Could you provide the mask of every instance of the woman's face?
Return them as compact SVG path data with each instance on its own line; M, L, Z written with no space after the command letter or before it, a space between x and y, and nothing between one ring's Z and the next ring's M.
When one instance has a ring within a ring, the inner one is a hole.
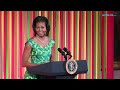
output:
M37 35L41 37L46 35L46 31L48 31L46 29L45 22L40 22L36 23L36 31Z

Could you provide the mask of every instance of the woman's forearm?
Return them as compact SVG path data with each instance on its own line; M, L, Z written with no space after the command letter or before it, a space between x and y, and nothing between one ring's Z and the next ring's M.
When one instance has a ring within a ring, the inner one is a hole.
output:
M24 67L32 67L40 65L41 64L33 64L28 62L22 65Z

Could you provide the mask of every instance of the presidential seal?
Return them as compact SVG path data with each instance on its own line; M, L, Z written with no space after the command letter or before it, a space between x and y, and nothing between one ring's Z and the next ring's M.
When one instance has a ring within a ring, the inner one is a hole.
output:
M78 69L78 65L76 61L74 60L68 60L66 63L66 70L69 74L73 74L76 73L77 69Z

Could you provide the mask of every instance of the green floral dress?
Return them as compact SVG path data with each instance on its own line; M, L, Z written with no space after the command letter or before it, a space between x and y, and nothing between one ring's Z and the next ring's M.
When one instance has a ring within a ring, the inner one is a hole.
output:
M25 43L29 43L27 44L31 45L32 48L31 53L31 63L38 64L42 64L50 61L51 53L52 48L55 42L53 41L55 40L50 39L48 45L44 47L43 47L38 44L31 38L32 39L30 39ZM41 76L35 75L28 73L27 69L24 76L24 79L39 79L43 77Z

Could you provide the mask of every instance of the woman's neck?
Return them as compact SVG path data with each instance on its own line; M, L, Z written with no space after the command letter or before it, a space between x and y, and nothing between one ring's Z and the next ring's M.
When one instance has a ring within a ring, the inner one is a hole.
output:
M40 39L45 39L46 36L41 36L41 37L37 35L35 36Z

